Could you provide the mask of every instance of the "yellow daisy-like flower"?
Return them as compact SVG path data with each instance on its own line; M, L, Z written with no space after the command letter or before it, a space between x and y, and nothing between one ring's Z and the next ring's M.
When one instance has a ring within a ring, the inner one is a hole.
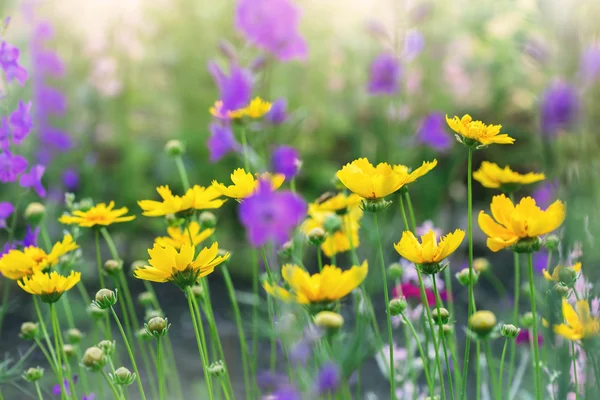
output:
M218 244L216 241L211 247L202 249L194 260L194 247L188 243L182 245L178 251L174 246L167 245L163 246L157 243L154 244L153 248L148 250L150 258L148 262L150 265L139 267L134 270L134 276L139 279L162 283L165 282L172 282L183 289L188 286L194 285L198 279L207 275L213 272L215 267L227 260L231 256L228 252L221 256L218 255Z
M554 268L552 275L550 275L546 269L542 269L542 272L546 280L551 281L557 282L562 281L561 275L565 275L564 273L569 267L565 267L559 265ZM579 273L581 270L582 264L579 262L570 267L576 273Z
M170 214L175 214L181 212L199 209L213 209L220 208L226 200L218 199L222 195L212 187L203 187L196 185L188 190L183 196L174 195L167 185L157 187L157 192L163 201L147 200L139 200L138 205L143 209L143 215L152 217L159 216L164 216Z
M471 116L467 114L460 118L456 116L451 119L446 115L446 121L450 128L460 136L456 137L463 143L469 146L472 146L478 144L482 145L497 144L513 144L515 139L505 134L500 134L500 131L503 125L488 125L480 121L473 121Z
M494 252L516 244L521 241L524 246L522 252L528 252L527 247L540 236L554 231L561 225L565 218L565 207L563 203L557 200L544 211L537 206L535 200L530 197L523 198L515 207L512 201L503 194L494 196L490 207L493 219L482 210L478 217L478 223L483 232L488 236L487 243L488 248Z
M508 189L508 191L513 191L519 186L534 183L545 179L545 175L542 173L533 173L533 172L522 174L514 171L508 166L501 168L495 163L484 161L478 170L473 173L473 178L482 184L485 188L499 188Z
M267 293L273 296L289 302L295 302L301 304L311 304L325 302L332 302L337 301L346 296L361 284L367 276L368 270L368 265L366 260L359 266L354 266L348 270L344 271L337 267L328 265L324 266L321 272L311 275L299 266L287 264L282 267L282 277L289 286L290 291L278 286L272 286L269 282L265 282L263 286Z
M216 101L213 106L209 108L209 113L217 118L226 119L240 119L244 117L247 117L255 119L260 118L270 111L272 104L269 102L265 101L259 97L255 97L246 107L234 110L230 110L226 112L223 111L223 105L222 101Z
M78 248L71 235L66 235L62 242L57 242L48 255L43 249L33 246L28 246L21 251L14 249L3 255L0 259L0 272L9 279L17 280L55 265L58 263L60 257Z
M69 290L77 284L81 278L81 273L79 272L71 271L70 276L63 276L55 271L48 273L37 271L33 275L23 278L22 281L18 281L18 285L24 290L30 294L40 296L41 301L48 303L53 303L57 301L63 293Z
M162 247L171 246L179 250L183 245L193 243L193 246L196 246L211 236L215 231L215 229L209 229L201 230L200 224L194 221L189 224L189 233L188 229L179 227L168 227L167 232L169 236L161 237L156 237L155 242ZM191 236L193 242L189 241Z
M123 216L128 213L128 208L124 207L114 210L115 204L112 200L108 205L101 203L97 204L86 211L74 210L71 215L66 214L60 217L59 221L64 224L75 224L81 227L107 226L114 223L127 222L135 219L135 216Z
M464 239L466 233L462 230L456 229L453 233L449 233L440 239L439 244L432 229L421 237L421 244L412 232L408 231L404 232L399 242L394 245L395 250L404 258L414 263L419 266L422 272L430 274L438 272L443 268L438 264L455 251L460 245Z
M576 312L567 300L563 299L562 306L562 311L566 324L564 323L553 327L554 332L564 337L569 340L574 341L591 338L600 334L600 320L596 317L591 317L589 304L587 300L580 300L576 302Z
M344 214L340 215L330 211L321 211L320 205L316 204L310 204L308 211L308 219L302 224L301 229L307 237L314 228L322 228L327 234L321 246L321 249L327 257L331 257L335 254L348 251L359 246L359 222L363 214L363 212L357 204L348 209Z
M314 212L334 212L340 214L344 214L351 208L359 206L362 200L362 198L356 194L352 194L348 195L341 193L334 195L331 193L326 193L318 198L312 206Z
M347 164L340 170L336 174L341 183L351 191L356 194L366 199L374 200L383 198L399 190L401 187L414 181L428 172L438 163L435 159L433 162L424 162L423 165L411 173L408 173L408 167L400 165L392 166L386 163L380 163L375 167L365 158L360 158Z
M248 197L255 191L258 186L259 180L253 175L247 172L242 168L237 168L230 176L231 180L233 184L228 186L213 180L212 185L219 193L227 197L238 199L242 199ZM272 174L264 173L259 178L270 180L274 190L278 189L283 183L285 179L284 174Z

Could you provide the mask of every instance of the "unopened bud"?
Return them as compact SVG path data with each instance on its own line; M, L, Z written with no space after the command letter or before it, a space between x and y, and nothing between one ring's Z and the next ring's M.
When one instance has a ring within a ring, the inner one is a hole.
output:
M568 297L568 296L570 292L570 288L562 282L558 282L553 286L553 290L558 296L563 297Z
M149 307L153 305L155 301L155 298L152 292L149 292L145 291L147 292L143 292L138 295L138 302L142 305L146 307Z
M44 217L46 209L44 205L38 202L32 202L25 208L24 216L28 223L33 226L36 226L40 224Z
M225 368L223 361L219 360L220 361L213 362L209 367L209 372L212 376L216 376L218 377L224 375L226 371Z
M98 371L103 368L107 361L105 354L101 348L97 347L89 347L85 352L82 361L82 365L89 370L94 371Z
M19 335L22 339L27 340L31 340L35 339L38 335L39 331L39 326L37 323L31 322L24 322L21 326L20 334Z
M540 250L541 246L541 242L538 236L531 238L525 238L521 239L513 245L514 252L519 253L534 253Z
M560 243L560 240L558 236L554 234L549 234L551 235L547 235L544 241L544 247L551 251L555 251L557 250Z
M135 334L136 337L141 340L147 340L151 338L153 338L145 328L140 328Z
M194 285L191 287L191 291L193 295L197 300L201 300L204 296L204 288L200 285Z
M380 199L376 199L374 200L370 199L366 199L362 200L361 207L365 212L370 212L374 213L382 211L388 208L392 203L391 201L382 198Z
M329 214L325 219L323 226L326 232L330 233L331 234L340 231L342 228L342 220L338 215L334 214Z
M82 332L79 329L75 328L70 328L66 333L67 339L69 343L71 343L75 344L81 342L83 336Z
M335 312L329 311L321 311L315 315L314 320L316 325L321 328L328 329L338 329L342 327L344 323L343 317L339 314Z
M319 227L316 227L311 230L308 234L308 239L310 243L316 246L318 246L322 244L325 240L326 235L325 230Z
M388 267L387 272L389 278L393 280L399 279L402 278L403 274L403 270L402 266L398 263L393 263Z
M118 385L127 386L131 384L136 378L136 374L129 371L126 367L121 367L115 370L114 374L109 374L114 384Z
M389 311L391 316L396 316L401 314L406 310L407 306L407 302L405 297L401 296L400 298L392 299L389 303L389 307L388 305Z
M452 334L453 329L451 325L448 324L444 324L442 327L443 332L444 336L448 336Z
M73 345L69 344L64 344L63 347L63 352L67 358L71 358L75 353L75 348Z
M496 325L497 321L495 314L490 311L484 310L473 313L469 319L469 327L472 331L476 333L481 337L486 337L493 330Z
M532 328L535 321L535 318L532 312L527 312L522 315L520 319L520 324L527 329Z
M474 270L480 273L484 272L488 270L491 264L490 263L486 258L480 257L482 258L477 258L473 260L473 266Z
M209 211L205 211L199 214L199 221L202 228L204 229L215 228L217 224L217 220L216 215Z
M514 339L517 337L521 329L511 324L504 324L501 329L501 335L507 338Z
M439 321L443 324L447 323L449 319L449 313L447 309L445 308L439 308L439 316L438 313L438 309L437 307L432 310L432 316L433 320L437 322Z
M177 140L169 140L165 145L164 149L165 151L168 155L173 157L180 156L185 153L185 147L181 141Z
M104 269L108 275L114 276L118 274L123 269L122 262L117 260L112 259L108 259L104 264Z
M573 267L569 266L570 267L556 267L559 268L558 273L559 281L565 285L571 287L575 282L577 278L577 273Z
M286 258L286 259L291 257L293 250L293 245L291 241L286 241L281 247L278 252L278 253L281 257Z
M29 382L33 383L39 380L43 377L44 373L44 369L40 367L38 367L32 368L34 367L30 368L23 374L23 378Z
M160 317L155 317L150 319L146 325L145 323L145 327L149 334L155 337L160 337L165 335L170 327L170 324L168 323L168 319Z
M106 309L113 306L117 301L117 292L109 289L103 288L98 291L95 296L95 300L94 304L102 309Z
M455 276L461 285L465 286L469 286L471 281L471 275L473 279L473 284L476 284L478 280L478 274L476 271L472 271L472 275L468 268L464 268L455 275Z
M105 355L110 356L115 352L116 348L116 342L114 341L106 340L102 340L102 341L98 343L97 347L101 349L104 353Z

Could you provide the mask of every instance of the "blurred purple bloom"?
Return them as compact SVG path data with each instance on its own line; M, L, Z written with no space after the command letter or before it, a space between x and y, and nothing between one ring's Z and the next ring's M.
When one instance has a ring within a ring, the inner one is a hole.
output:
M44 174L45 170L45 166L37 164L31 167L30 171L21 175L19 183L21 187L26 188L33 188L38 195L43 198L46 196L46 191L42 184L41 180Z
M280 385L277 391L275 391L270 397L269 395L269 400L301 400L302 398L300 394L293 386L287 384L285 385Z
M36 89L36 105L38 108L38 112L42 112L46 115L55 115L62 116L66 112L67 106L67 99L58 89L42 84Z
M12 139L15 144L20 144L25 138L29 134L33 127L33 121L31 115L31 109L32 103L30 102L25 103L20 99L17 109L11 114L9 118L10 124L12 128Z
M65 132L59 128L55 128L51 126L47 126L40 130L41 142L52 150L55 150L63 152L68 150L72 148L73 142L70 136Z
M301 340L292 346L290 350L290 360L294 366L299 366L306 367L307 362L312 353L312 350L310 344L307 340Z
M212 123L209 127L211 134L207 141L207 146L210 153L209 160L212 162L217 162L227 154L231 152L236 152L241 151L241 146L235 139L232 129L228 124Z
M7 202L0 202L0 229L2 229L6 227L6 221L9 216L14 212L14 207L11 203Z
M422 33L416 29L410 29L406 34L404 46L404 54L407 60L413 60L422 52L425 47L425 39Z
M8 253L10 250L15 249L16 249L16 244L7 242L8 243L5 243L3 247L0 251L0 256L1 256ZM1 276L2 276L1 272L0 275Z
M9 125L8 120L5 116L0 121L0 150L8 150L10 146L10 129Z
M266 370L258 373L256 379L257 384L260 390L265 392L274 391L279 385L283 383L287 383L287 375L280 374Z
M54 384L53 388L52 389L52 394L55 396L60 396L62 392L62 386L59 384ZM69 384L68 380L65 377L64 381L64 384L66 395L69 396L71 395L70 391Z
M541 274L542 273L542 269L546 269L549 255L547 250L545 249L544 249L540 251L533 254L532 263L533 261L533 266L535 271ZM552 268L552 266L549 267Z
M437 112L433 112L421 120L420 125L418 129L417 136L418 141L438 151L443 151L449 149L453 143L452 137L446 130L446 124L444 114Z
M550 181L552 182L547 182L538 187L533 193L532 196L540 208L545 209L549 206L556 200L558 189L558 181Z
M339 368L336 364L332 363L325 363L321 368L318 374L316 385L319 394L325 394L327 393L332 394L336 392L340 384L341 378L341 373Z
M280 246L289 240L294 229L305 217L307 210L307 204L300 196L289 191L274 192L270 180L260 180L256 192L242 202L239 208L239 218L246 229L250 244L255 247L259 247L270 241Z
M0 182L6 183L16 181L18 175L25 171L27 167L27 160L23 157L18 155L14 155L10 152L5 150L4 152L0 153Z
M209 72L212 76L217 86L219 93L219 99L222 103L221 112L225 114L226 112L244 108L251 100L253 84L252 79L252 75L249 70L242 68L237 65L230 66L230 73L228 77L217 64L213 62L209 62L208 67Z
M79 186L79 174L76 170L72 168L68 168L63 172L62 176L62 180L63 184L68 191L72 191L76 190Z
M265 117L267 121L274 125L279 125L285 122L287 118L287 102L285 98L279 98L273 102L270 110Z
M554 136L560 131L567 129L576 121L579 109L579 101L578 96L574 88L562 81L556 81L549 86L542 95L541 110L541 129L543 134Z
M28 77L27 71L19 64L20 51L16 47L11 45L4 41L0 42L0 68L4 70L7 81L17 80L20 85L23 86Z
M529 345L529 344L532 339L532 333L527 329L521 329L521 330L515 339L517 344L525 344ZM538 344L541 345L543 344L544 340L542 335L538 334Z
M236 29L244 34L247 40L256 46L270 53L280 61L289 61L294 59L305 60L308 52L307 44L299 32L298 27L300 19L300 11L290 0L238 0L235 17Z
M594 44L587 49L583 54L580 61L580 72L584 80L589 83L596 81L600 78L600 44Z
M523 51L533 59L539 63L543 63L547 62L550 58L551 53L550 52L549 47L542 39L538 38L528 38L525 42L523 47Z
M23 245L24 247L33 246L37 246L38 242L38 238L40 230L39 226L32 230L30 225L27 225L26 229L26 233L23 240Z
M90 393L89 395L83 395L82 400L94 400L95 396L94 393Z
M271 159L272 168L273 172L285 175L286 179L294 178L298 173L301 166L301 162L298 151L293 147L283 145L285 146L280 146L275 149L272 154Z
M370 74L370 80L367 89L369 93L374 95L381 94L391 95L397 93L400 89L401 67L396 57L390 53L382 53L375 58L371 65Z

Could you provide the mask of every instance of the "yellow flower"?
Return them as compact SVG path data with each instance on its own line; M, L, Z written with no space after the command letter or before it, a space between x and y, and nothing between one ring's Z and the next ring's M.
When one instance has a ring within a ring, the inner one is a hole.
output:
M313 203L309 205L308 218L301 226L302 231L308 236L311 231L316 228L320 228L328 232L323 243L321 245L321 249L328 258L335 254L348 251L352 248L357 248L359 245L359 236L358 232L360 227L359 222L363 212L358 205L353 205L344 215L338 215L334 212L326 211L321 211L321 205ZM337 221L338 227L332 231L330 227L330 221ZM352 244L350 241L351 236Z
M218 198L221 194L212 187L203 187L196 185L191 188L182 196L174 195L168 186L160 186L156 189L162 200L163 201L145 200L140 200L137 204L142 208L144 216L163 216L170 214L197 209L213 209L220 208L225 201Z
M71 235L66 235L62 242L57 242L48 255L43 249L33 246L28 246L21 251L14 249L3 255L0 259L0 272L9 279L17 280L57 264L60 257L78 248L77 244L73 240Z
M411 231L404 231L400 241L393 246L399 254L407 260L419 265L433 264L437 264L446 258L456 250L462 242L466 233L458 228L453 233L449 233L445 236L441 238L439 244L432 229L421 237L421 244Z
M450 120L446 114L446 121L450 128L459 135L460 135L459 140L465 144L470 145L477 143L482 145L497 144L513 144L515 139L505 134L500 134L500 132L502 125L487 125L481 121L473 121L471 116L467 114L460 118L456 116L451 119Z
M362 198L355 194L348 195L341 193L334 195L330 193L326 193L317 199L313 205L315 212L319 211L326 212L334 212L340 214L344 214L349 209L360 205Z
M179 249L185 244L190 245L190 235L193 240L193 246L196 246L208 238L214 233L215 229L206 229L201 231L200 225L197 222L193 221L189 225L189 233L185 226L182 230L180 227L168 227L167 232L169 236L156 238L155 242L159 245L164 247L169 246Z
M509 166L507 166L503 169L496 164L491 162L483 161L478 171L473 172L473 178L482 184L485 188L500 188L502 187L510 189L511 192L520 185L524 185L534 183L545 179L545 175L542 173L535 173L531 172L526 174L521 174L511 170Z
M136 216L124 216L129 210L125 207L114 209L115 204L112 200L108 205L101 203L97 204L86 211L74 210L70 216L66 214L60 217L59 221L64 224L75 224L81 227L93 227L98 225L107 226L114 223L132 221Z
M183 289L188 286L194 285L198 279L207 275L213 272L215 267L228 259L231 254L227 253L222 256L218 256L218 243L216 242L209 248L203 248L194 261L194 247L187 243L182 245L178 252L174 246L167 245L163 246L157 243L154 244L153 248L148 250L150 258L148 262L150 265L139 267L134 270L134 276L139 279L157 282L172 282Z
M255 119L263 116L270 111L272 104L269 102L263 100L259 97L255 97L246 107L234 110L230 110L226 112L222 112L223 105L222 101L216 101L213 106L209 108L210 114L218 118L225 119L239 119L245 117L247 117Z
M590 308L587 300L580 300L576 302L576 312L573 307L563 298L562 311L566 324L564 323L553 327L554 332L568 339L573 341L590 338L596 336L600 333L600 321L598 318L590 316Z
M513 245L523 239L536 239L540 236L556 230L562 223L565 217L565 205L560 201L556 201L544 211L537 206L535 200L530 197L523 198L516 206L504 194L494 196L490 208L494 219L481 210L477 221L483 232L488 236L487 243L488 248L495 252Z
M568 267L561 266L559 265L554 268L552 275L551 276L545 268L542 271L542 272L546 280L558 282L561 281L561 272L565 271ZM575 273L579 273L581 270L582 265L580 261L571 267Z
M350 163L346 164L336 175L343 185L353 192L364 198L373 200L383 198L397 191L403 186L412 182L432 169L437 163L436 159L432 162L424 162L422 166L409 174L408 167L400 165L392 166L386 163L380 163L375 167L365 158L360 158Z
M236 199L242 199L251 195L257 188L259 181L252 174L247 172L242 168L237 168L230 176L233 185L227 186L214 180L212 183L213 187L221 194L228 197ZM269 179L271 182L274 190L278 189L283 183L285 179L285 176L281 174L276 174L272 175L267 173L261 175L260 178L265 179Z
M27 292L33 295L38 295L43 302L52 303L56 302L64 292L68 291L80 281L82 273L73 271L72 270L70 276L63 276L55 271L48 273L38 271L28 277L24 277L22 281L18 281L18 285Z
M282 277L290 287L290 291L278 286L272 286L268 281L263 284L264 289L271 295L279 298L285 301L295 302L301 304L305 304L336 301L344 297L361 284L367 276L368 270L368 266L367 261L364 261L361 266L354 266L348 270L344 271L337 267L328 265L324 266L321 272L311 275L299 266L287 264L282 267Z

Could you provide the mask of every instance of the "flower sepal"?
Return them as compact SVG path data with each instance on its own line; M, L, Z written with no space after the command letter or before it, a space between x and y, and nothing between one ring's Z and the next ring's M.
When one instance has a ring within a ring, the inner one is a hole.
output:
M184 292L188 286L193 286L197 281L200 275L200 269L189 268L183 271L178 271L174 270L171 276L172 282L177 286Z
M317 302L315 303L311 303L307 304L307 309L310 315L314 317L321 312L325 311L332 312L339 312L339 302Z
M542 246L542 243L539 237L530 237L524 238L518 240L512 247L513 251L520 254L525 254L534 253L540 250Z
M374 213L378 212L383 211L389 207L393 202L389 200L385 200L383 197L378 199L363 199L360 206L363 211L368 212Z
M418 270L422 273L428 275L433 275L439 273L443 271L448 267L448 263L446 262L441 262L437 263L432 263L415 264Z
M484 149L488 146L482 144L478 141L470 138L464 137L458 134L455 134L455 137L458 142L462 144L471 149L476 150Z

